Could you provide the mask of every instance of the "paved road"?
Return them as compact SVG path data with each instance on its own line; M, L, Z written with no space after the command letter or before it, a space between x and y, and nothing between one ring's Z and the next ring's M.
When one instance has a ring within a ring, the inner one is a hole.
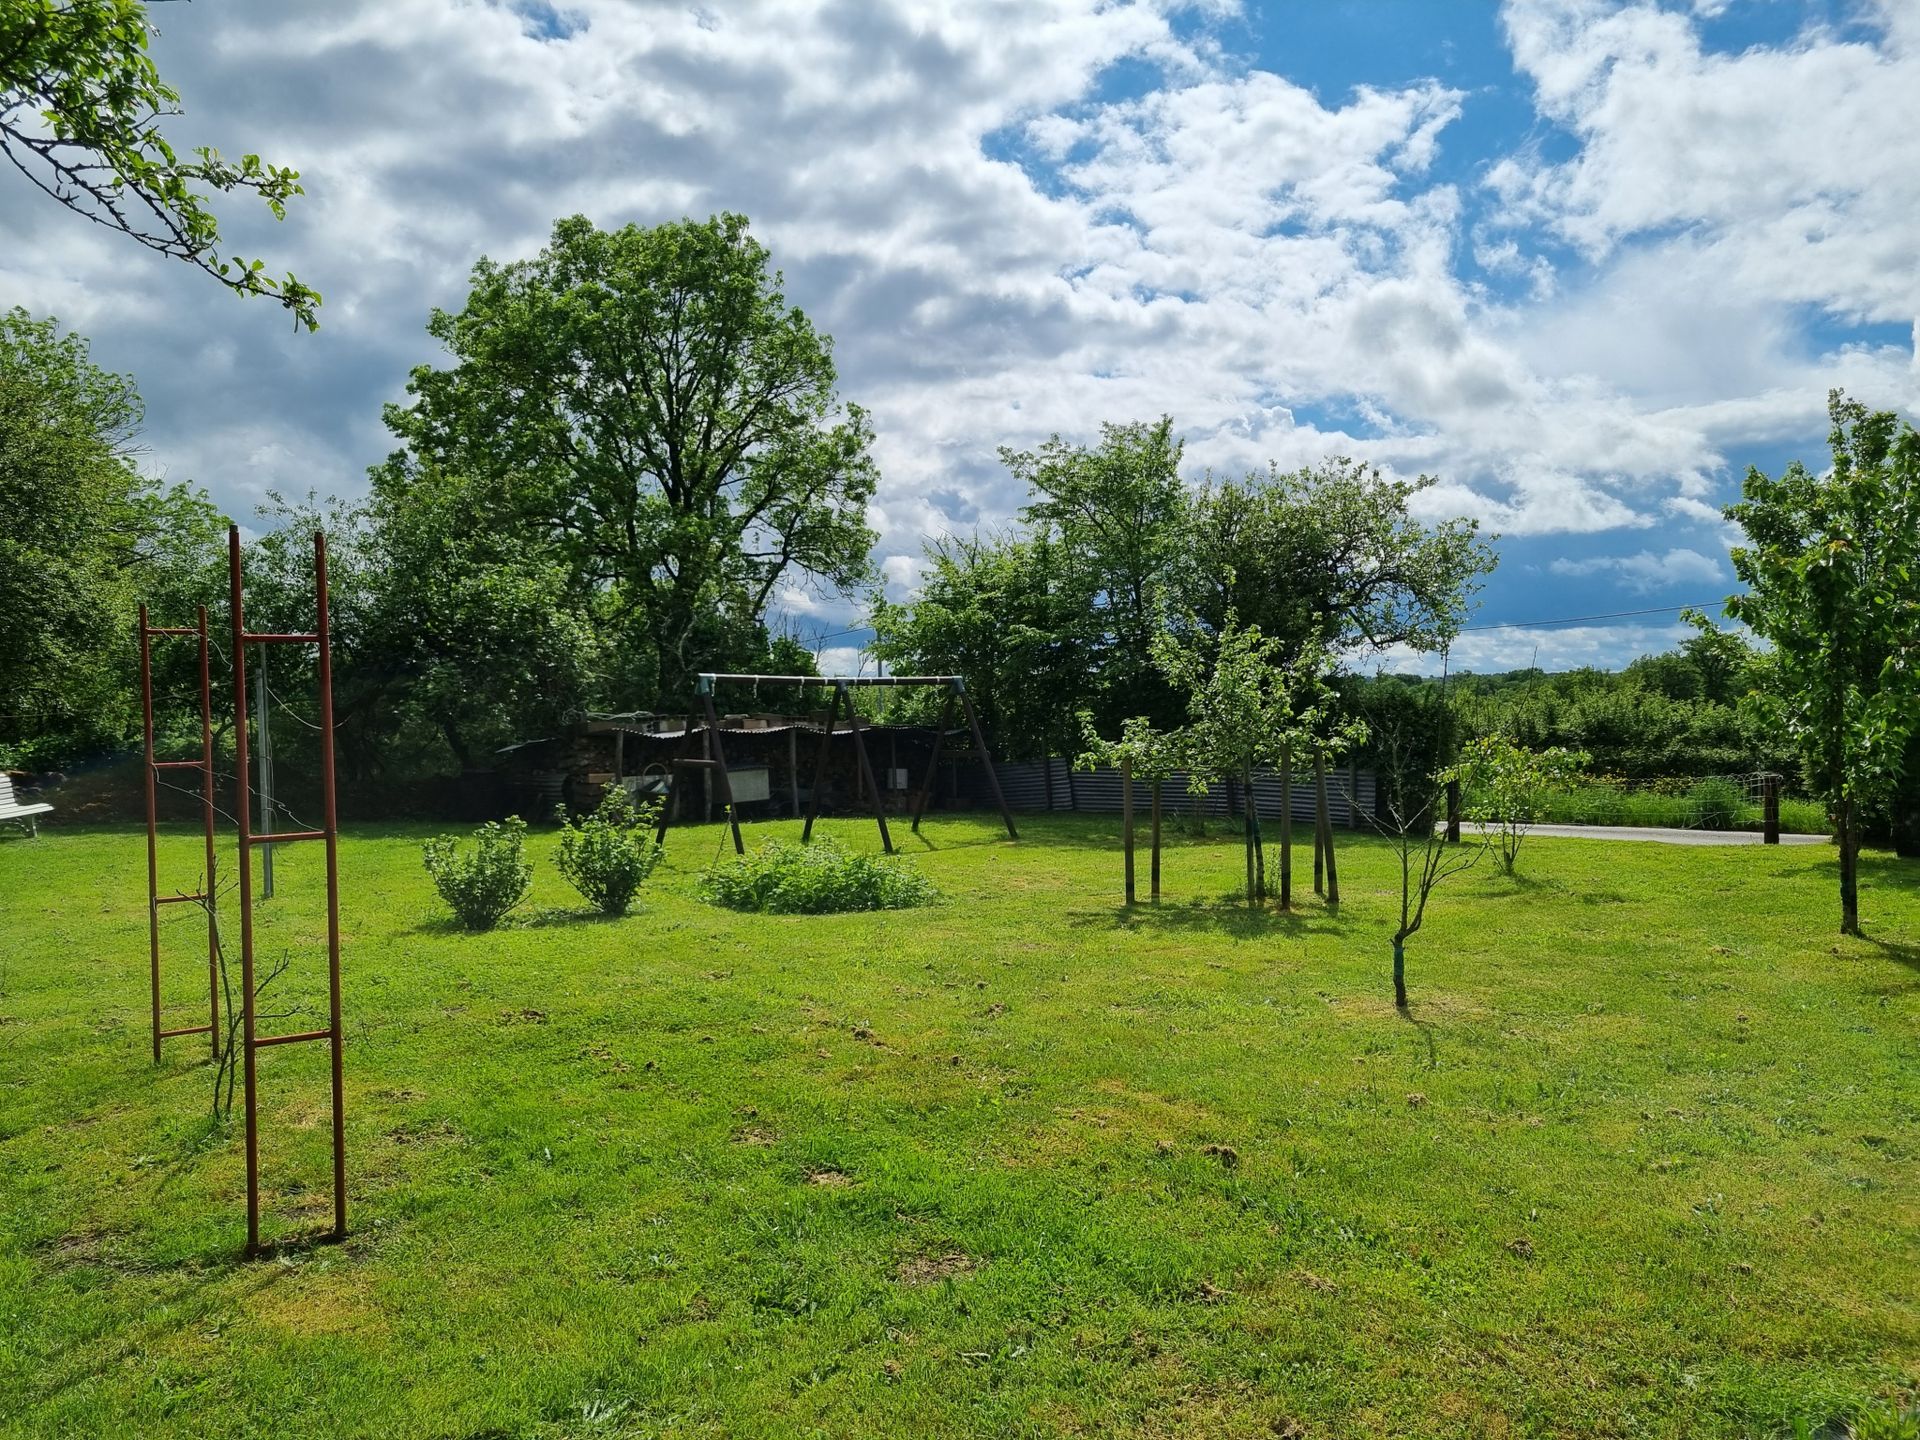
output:
M1692 846L1757 845L1762 843L1763 836L1757 831L1711 831L1675 828L1612 826L1587 826L1556 824L1537 824L1528 833L1533 836L1560 838L1581 838L1638 841ZM1817 845L1829 843L1829 836L1783 833L1781 840L1782 845Z

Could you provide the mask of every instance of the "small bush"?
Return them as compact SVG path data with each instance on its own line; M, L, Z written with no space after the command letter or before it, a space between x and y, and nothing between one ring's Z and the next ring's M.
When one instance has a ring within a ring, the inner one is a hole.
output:
M771 840L754 853L708 870L701 882L701 892L707 900L731 909L784 914L816 914L905 908L931 903L939 894L929 880L903 860L878 858L854 853L824 838L807 846Z
M1731 830L1741 823L1747 808L1746 798L1742 789L1726 779L1708 778L1699 781L1689 789L1687 800L1693 810L1696 823L1702 828L1710 830Z
M659 806L636 807L623 789L610 789L596 810L577 823L564 820L556 855L557 868L578 893L603 914L616 916L625 914L635 894L660 862L662 852L654 832Z
M491 929L528 895L533 864L524 857L525 822L515 816L505 821L484 823L473 835L473 850L467 853L456 836L440 836L425 842L423 862L438 892L463 927L477 932Z

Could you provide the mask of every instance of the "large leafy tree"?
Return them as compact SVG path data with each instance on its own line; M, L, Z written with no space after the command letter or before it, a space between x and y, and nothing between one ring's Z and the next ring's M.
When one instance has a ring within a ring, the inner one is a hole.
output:
M1155 423L1103 424L1098 445L1070 444L1056 435L1032 452L1002 448L1000 457L1012 474L1026 484L1032 499L1021 514L1032 532L1051 541L1056 563L1073 571L1066 585L1091 599L1086 611L1077 617L1094 674L1090 678L1103 718L1110 722L1145 711L1163 721L1178 716L1178 699L1162 681L1149 652L1158 627L1158 603L1188 555L1184 542L1187 494L1178 472L1184 446L1174 436L1172 419L1164 417Z
M1084 572L1064 562L1047 536L978 535L938 539L929 546L919 592L908 604L875 599L873 653L897 671L962 675L997 752L1010 759L1051 755L1075 742L1080 732L1078 716L1090 693L1087 627L1082 623L1093 601L1082 586Z
M375 495L398 514L423 487L468 486L472 524L492 530L503 544L559 562L575 606L593 614L615 652L630 657L628 701L669 705L682 697L695 670L719 667L744 642L766 645L762 616L781 586L813 583L843 590L867 578L871 543L864 512L876 484L866 413L838 399L830 342L782 295L781 279L741 216L602 231L580 216L557 222L548 247L530 261L476 264L464 309L433 312L428 331L448 348L452 364L414 370L408 404L388 407L386 421L403 446L373 475Z
M1726 510L1748 538L1732 555L1736 576L1750 588L1726 606L1775 648L1772 675L1782 719L1800 752L1809 788L1828 805L1839 849L1842 933L1859 935L1858 858L1864 814L1891 801L1902 775L1909 739L1920 725L1920 435L1891 412L1873 412L1835 390L1829 396L1833 469L1817 476L1796 461L1777 479L1751 468L1743 485L1743 500Z
M312 619L312 533L327 534L334 649L336 741L349 778L442 769L449 754L462 768L484 768L497 746L546 732L596 698L602 650L590 616L571 605L565 568L542 551L526 552L478 519L471 488L428 474L394 507L378 497L362 502L277 501L268 512L275 525L249 549L249 607L253 625L280 630L306 629ZM279 696L299 718L280 751L298 751L312 733L313 653L297 647L290 654L268 649L253 663L267 666Z
M247 154L234 161L205 146L183 156L164 138L162 123L181 114L179 93L163 81L147 49L152 25L145 0L6 0L0 7L0 152L25 181L88 220L125 234L148 249L192 264L239 294L273 296L311 331L321 297L291 274L274 279L260 259L247 259L225 249L204 192L250 192L280 219L287 200L302 193L297 172Z
M1441 650L1464 622L1471 599L1497 558L1470 518L1427 525L1412 515L1413 499L1435 483L1429 476L1406 482L1342 457L1292 472L1272 467L1241 480L1208 484L1194 500L1191 608L1216 625L1232 612L1293 652L1316 643L1347 653L1375 653L1400 644L1420 650Z
M85 339L17 309L0 316L0 517L0 692L0 749L32 745L21 759L57 764L71 754L126 738L138 721L133 620L141 598L154 600L156 623L192 623L191 605L207 598L221 521L201 493L185 486L159 487L142 475L136 462L143 407L132 381L94 365ZM178 652L161 651L163 665Z

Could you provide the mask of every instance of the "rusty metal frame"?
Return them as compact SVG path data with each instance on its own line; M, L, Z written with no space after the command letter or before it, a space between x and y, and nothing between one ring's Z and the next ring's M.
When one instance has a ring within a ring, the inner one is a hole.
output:
M962 676L788 676L705 672L697 675L696 696L705 730L705 759L686 754L694 748L695 710L689 709L682 758L675 760L656 826L656 838L663 842L678 790L678 772L684 769L717 770L722 798L727 808L736 854L744 850L713 699L717 682L746 682L833 690L817 756L813 786L801 841L808 843L819 812L821 791L837 717L843 702L862 780L873 801L874 813L885 853L894 853L883 794L876 783L851 691L855 688L942 686L947 694L927 771L913 805L911 829L917 834L927 804L956 699L965 714L975 752L982 764L1010 839L1019 837Z
M155 627L150 624L146 605L139 606L138 631L143 720L149 926L152 1060L160 1063L163 1039L207 1033L214 1059L221 1054L218 926L215 884L215 775L213 746L208 622L205 606L199 607L194 627ZM173 903L201 903L206 911L209 1000L209 1020L207 1025L162 1029L159 906ZM155 637L193 637L197 640L201 731L201 759L194 761L162 761L156 758L151 640ZM158 885L157 840L157 787L159 770L194 769L200 771L205 864L201 891L161 896Z
M247 1254L259 1255L259 1152L256 1053L263 1048L322 1039L330 1044L332 1119L334 1224L328 1239L345 1238L346 1210L340 960L339 894L330 623L325 536L317 531L314 536L316 629L309 633L249 632L245 629L241 541L237 525L229 530L229 564L235 717L239 901L243 1006L242 1039L247 1195ZM261 1037L256 1030L253 930L252 847L310 840L323 842L325 854L328 951L329 1024L323 1029ZM318 652L319 733L323 828L255 835L251 830L248 770L246 657L248 645L272 643L315 644Z

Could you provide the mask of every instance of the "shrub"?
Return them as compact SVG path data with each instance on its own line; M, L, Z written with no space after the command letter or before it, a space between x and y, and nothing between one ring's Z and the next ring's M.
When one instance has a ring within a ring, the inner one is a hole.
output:
M1699 827L1710 830L1732 830L1742 821L1747 808L1744 790L1724 778L1706 778L1695 783L1688 792L1687 798Z
M786 914L814 914L904 908L931 903L939 894L929 880L906 861L855 854L825 838L806 846L771 840L754 853L708 870L701 882L701 892L707 900L731 909Z
M580 895L604 914L616 916L625 914L636 892L660 862L662 851L654 832L659 812L657 804L637 808L623 789L610 789L596 811L574 824L564 819L555 860L562 874Z
M465 851L456 836L440 836L425 842L423 862L438 892L463 927L480 932L492 928L527 896L533 865L524 857L525 822L515 816L505 821L484 823L473 835L473 851Z

